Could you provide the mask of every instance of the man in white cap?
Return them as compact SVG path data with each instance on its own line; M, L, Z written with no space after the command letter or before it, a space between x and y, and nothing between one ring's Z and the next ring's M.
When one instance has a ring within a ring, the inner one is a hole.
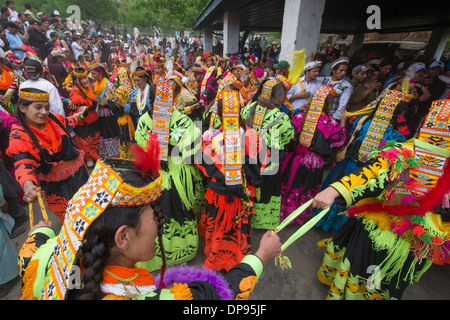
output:
M24 68L26 73L27 80L20 85L20 89L25 88L34 88L42 90L49 93L49 100L50 112L54 114L60 114L64 116L66 115L64 110L63 103L58 92L58 89L50 82L42 77L43 73L43 68L42 64L38 61L33 59L26 59L24 64Z
M324 77L318 77L317 80L323 85L331 85L337 91L337 95L331 108L329 115L339 121L340 121L341 115L346 109L351 96L353 92L353 88L352 84L348 81L344 79L348 69L349 63L349 58L345 57L340 57L334 61L330 66L332 72L332 76Z
M286 95L292 105L294 109L294 114L296 114L307 106L311 102L311 98L315 93L320 86L320 83L316 80L319 74L321 65L321 61L311 61L305 65L304 70L304 75L299 79L298 83L294 84L291 88Z
M428 88L431 95L430 99L427 101L430 106L432 102L439 99L446 88L446 83L442 81L439 77L443 70L444 70L445 66L444 62L437 60L430 63L427 70L427 77L432 81Z
M352 79L350 82L353 86L353 93L350 98L346 111L350 112L354 112L360 109L368 104L373 101L376 97L376 92L381 88L381 83L375 79L370 82L366 84L367 72L370 68L370 66L363 65L359 65L354 67L352 71Z

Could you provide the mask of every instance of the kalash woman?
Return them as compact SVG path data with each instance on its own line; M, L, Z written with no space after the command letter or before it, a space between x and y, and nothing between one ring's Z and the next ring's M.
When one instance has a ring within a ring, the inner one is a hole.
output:
M399 142L405 142L411 134L403 115L416 100L414 92L409 89L404 92L387 88L377 99L363 109L359 111L359 115L352 117L350 116L347 122L347 128L350 136L346 145L337 155L337 164L329 174L322 185L321 190L345 176L363 164L368 154L372 151L383 145L388 141L393 140ZM325 232L331 229L338 230L348 217L342 214L338 207L335 203L330 209L326 216L319 221L316 226L322 228ZM313 217L317 214L319 210L314 210ZM418 98L421 99L426 96L422 96Z
M269 78L263 82L253 98L253 102L241 109L241 118L247 125L255 130L259 136L263 138L270 152L268 164L263 173L263 182L262 186L258 188L258 192L255 203L255 212L252 222L252 227L259 229L273 229L279 225L280 221L281 191L281 172L280 168L285 155L286 150L294 148L296 142L294 138L295 130L291 123L290 118L285 113L281 111L281 105L285 101L286 95L285 89L283 84L279 79L273 78Z
M124 93L122 89L116 90L116 96L113 100L116 104L120 106L122 113L118 120L120 131L120 157L126 159L132 159L130 147L135 141L135 130L141 116L148 112L153 110L153 104L155 97L156 89L156 85L152 83L152 75L151 70L138 66L133 74L134 87L128 100L123 99Z
M94 88L94 93L97 100L97 112L99 116L97 123L100 132L99 143L99 156L103 158L110 157L119 157L119 140L118 135L119 129L117 121L118 117L118 112L116 104L113 101L115 88L112 82L108 79L108 75L104 67L97 62L96 62L88 66L88 71L90 71L92 77L95 81Z
M203 211L204 197L205 193L202 175L194 163L194 154L201 149L201 143L196 142L201 138L200 129L195 126L191 119L177 110L173 105L174 99L173 95L176 82L171 79L159 77L156 83L156 92L153 110L149 110L140 119L135 134L136 143L144 147L149 139L158 139L160 143L160 155L163 183L160 201L165 210L165 216L163 240L168 265L192 260L197 255L198 245L197 216ZM158 251L156 257L148 263L141 265L151 271L161 268L161 256ZM151 137L149 133L155 133Z
M165 59L159 56L154 56L152 63L153 69L152 68L153 74L153 83L156 83L160 77L165 77L167 73L167 70L165 64L166 63Z
M15 160L15 177L24 190L24 202L34 202L37 196L37 188L41 187L45 194L45 198L48 208L56 214L60 219L64 220L67 204L75 193L88 179L88 173L84 161L84 152L75 147L68 132L78 124L83 114L84 109L66 118L49 112L48 93L32 88L25 88L19 91L20 98L18 104L17 117L21 125L13 125L11 129L10 142L6 153Z
M204 267L218 271L223 270L228 271L241 261L251 250L251 222L253 211L253 202L256 195L256 187L263 182L261 172L267 159L266 154L268 150L263 147L263 141L252 128L244 125L240 120L240 106L239 91L231 87L221 91L221 100L217 102L217 115L221 120L222 126L218 129L210 129L203 134L201 159L196 159L196 164L207 178L206 206L199 222L199 235L205 237L205 247L204 252L206 256Z
M86 300L189 300L197 299L214 300L247 299L263 270L263 266L281 252L280 238L268 231L261 240L259 248L254 255L247 256L233 269L223 276L205 268L178 266L162 270L161 274L155 279L148 270L138 267L137 262L151 260L155 255L157 243L162 244L163 216L163 208L158 201L162 190L163 178L157 170L159 151L158 140L151 140L150 145L136 154L136 164L129 160L115 159L99 160L88 181L77 193L70 202L64 224L58 236L50 227L41 221L31 233L20 252L20 261L23 283L21 300L67 300L71 299ZM159 246L164 259L164 246Z
M312 205L320 210L329 207L336 201L343 209L355 204L345 212L350 217L337 231L333 238L319 242L319 246L328 249L318 272L319 280L331 287L327 299L400 299L408 285L417 282L432 264L442 265L450 262L450 207L449 203L450 181L450 168L448 164L450 153L449 137L450 133L450 100L438 100L434 101L417 137L404 143L391 143L387 146L371 152L366 163L319 193L314 199Z
M334 150L341 147L345 142L346 135L345 130L345 123L346 119L344 116L340 123L328 115L330 109L336 95L336 91L330 86L321 86L314 95L308 110L301 112L295 116L291 121L298 133L299 142L293 152L286 152L286 156L281 166L282 182L280 219L283 220L299 207L303 204L311 199L319 192L323 179L323 168L333 156ZM300 226L312 217L312 208L308 208L299 216L295 220Z
M73 138L79 148L84 151L84 158L89 169L95 165L95 161L99 158L100 142L100 133L97 121L99 116L96 110L97 104L97 99L91 86L87 70L83 68L78 67L73 70L71 75L73 83L69 96L70 102L68 106L70 110L70 115L78 113L81 108L87 107L87 114L78 124L74 131L75 135Z

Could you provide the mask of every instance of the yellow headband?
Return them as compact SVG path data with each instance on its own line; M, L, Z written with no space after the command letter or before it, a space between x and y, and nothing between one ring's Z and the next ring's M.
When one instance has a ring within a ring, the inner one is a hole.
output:
M19 98L27 101L36 102L48 102L49 100L49 93L35 93L23 91L19 91Z
M73 73L76 77L80 78L84 78L88 77L88 73L87 70L83 70L85 71L81 73L79 73L74 70L73 69Z

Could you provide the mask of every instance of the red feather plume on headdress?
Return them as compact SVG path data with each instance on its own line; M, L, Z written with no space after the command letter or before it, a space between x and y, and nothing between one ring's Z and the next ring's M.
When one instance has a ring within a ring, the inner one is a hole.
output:
M159 158L160 148L158 139L157 134L153 133L149 133L149 138L145 149L138 145L132 145L132 152L135 158L135 168L141 170L143 176L150 174L151 176L156 177L160 168L160 162Z

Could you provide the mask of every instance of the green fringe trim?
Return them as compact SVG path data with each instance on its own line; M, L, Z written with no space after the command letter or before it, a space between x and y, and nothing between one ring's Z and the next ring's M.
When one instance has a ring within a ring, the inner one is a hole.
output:
M196 195L194 185L194 177L200 173L196 171L196 168L191 165L187 165L183 163L179 164L174 164L171 158L172 157L168 157L168 171L162 170L162 190L169 190L172 186L172 181L183 203L187 210L193 209L193 202L189 199L196 200Z
M396 287L398 287L402 270L404 269L406 260L411 252L410 247L410 243L389 230L382 230L371 220L364 219L363 222L365 228L369 233L369 237L372 241L374 250L378 251L387 250L387 256L384 261L382 261L378 267L380 268L380 277L382 281L390 282L397 275L397 282ZM428 269L432 265L432 261L428 260L425 260L424 265L419 272L415 271L416 264L420 261L415 257L408 268L403 280L410 283L417 282L420 278Z

